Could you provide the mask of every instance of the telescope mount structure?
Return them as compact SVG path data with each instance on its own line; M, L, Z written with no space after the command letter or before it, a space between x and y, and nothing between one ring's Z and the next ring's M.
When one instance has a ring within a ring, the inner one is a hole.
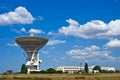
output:
M40 71L39 66L39 64L43 61L39 59L39 55L38 52L48 41L48 39L42 37L34 36L32 33L30 36L26 36L18 37L15 39L16 43L22 48L23 48L26 58L26 61L27 73L30 73L32 71Z

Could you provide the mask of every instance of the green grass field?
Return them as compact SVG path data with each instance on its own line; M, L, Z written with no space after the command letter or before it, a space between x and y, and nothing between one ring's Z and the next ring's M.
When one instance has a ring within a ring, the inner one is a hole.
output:
M108 73L104 74L19 74L5 75L0 75L0 80L120 80L120 73L113 73L109 74L111 73Z

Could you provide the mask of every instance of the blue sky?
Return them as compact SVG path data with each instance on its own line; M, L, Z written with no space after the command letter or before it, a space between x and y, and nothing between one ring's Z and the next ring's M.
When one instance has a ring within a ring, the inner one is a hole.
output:
M28 36L31 32L38 36L44 37L49 39L49 41L45 47L44 47L39 51L40 57L43 61L40 65L41 70L42 69L55 68L58 66L67 66L65 65L74 66L79 66L80 62L84 67L84 63L87 62L89 66L93 65L108 66L113 66L117 68L118 69L120 69L120 61L119 63L120 57L120 32L120 0L57 0L4 0L0 0L0 64L0 72L4 72L9 69L11 69L15 71L15 72L20 71L21 66L26 60L22 49L15 43L14 39L19 36Z

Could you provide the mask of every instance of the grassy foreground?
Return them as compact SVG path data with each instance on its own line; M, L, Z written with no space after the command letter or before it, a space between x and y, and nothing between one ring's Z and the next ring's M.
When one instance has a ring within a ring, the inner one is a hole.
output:
M108 73L104 74L19 74L5 75L0 75L0 80L120 80L120 73L113 73L109 74L111 73Z

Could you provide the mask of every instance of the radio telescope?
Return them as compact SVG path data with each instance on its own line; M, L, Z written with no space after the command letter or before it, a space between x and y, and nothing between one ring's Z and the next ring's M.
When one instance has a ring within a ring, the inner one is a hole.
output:
M39 64L43 61L39 59L39 57L38 50L42 48L48 41L48 39L42 37L34 36L31 32L31 35L30 36L26 36L18 37L15 39L16 43L22 48L23 48L26 58L26 62L27 70L28 72L26 73L30 73L32 71L40 71L39 66Z

